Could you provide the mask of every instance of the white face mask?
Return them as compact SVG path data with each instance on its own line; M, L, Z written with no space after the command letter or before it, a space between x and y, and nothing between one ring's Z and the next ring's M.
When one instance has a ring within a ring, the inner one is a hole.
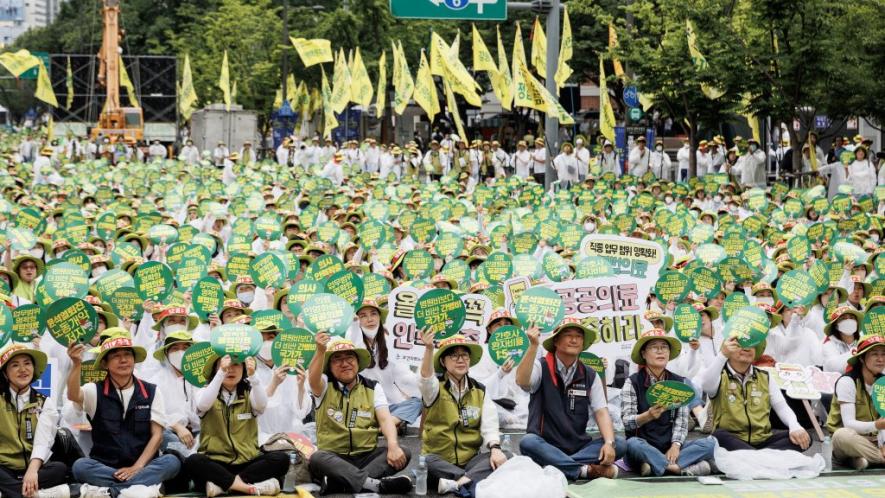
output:
M107 268L104 266L98 266L93 268L92 273L93 277L97 278L101 276L107 272Z
M376 337L378 332L380 328L380 326L376 326L376 327L369 329L365 328L361 328L363 333L366 337L370 339L374 339Z
M758 297L756 300L757 303L768 304L766 305L772 306L774 305L774 301L773 297L769 296L764 296L766 297Z
M261 358L269 360L271 357L271 352L273 341L265 341L263 342L258 354Z
M164 334L167 336L173 333L181 331L186 331L186 324L181 324L175 323L177 324L170 324L164 325L163 330Z
M592 222L588 222L583 225L584 230L587 232L592 232L596 229L596 224Z
M181 371L182 362L184 351L176 351L167 354L167 358L170 364L178 370Z
M245 291L241 292L237 292L237 298L242 302L248 305L252 303L254 299L254 291Z
M856 333L857 329L857 322L854 320L844 320L837 323L837 330L843 334L848 335Z
M44 250L42 247L38 246L33 248L29 251L30 255L36 258L41 259L43 259L42 258L44 254Z
M880 238L878 233L873 232L873 233L870 234L870 239L873 241L878 243Z
M660 152L663 151L663 146L656 146L656 151Z
M752 143L749 147L749 149L751 152L755 152L757 150L757 146L753 144Z
M665 203L667 204L671 204L673 202L673 198L671 197L666 197L665 199Z
M716 202L721 202L722 200L722 196L720 195L716 195L714 198Z

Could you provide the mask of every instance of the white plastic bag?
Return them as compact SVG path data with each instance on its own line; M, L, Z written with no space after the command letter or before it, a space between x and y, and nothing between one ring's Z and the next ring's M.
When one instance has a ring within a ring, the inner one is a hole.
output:
M822 455L816 454L810 457L793 450L778 450L770 449L729 451L717 446L714 452L714 457L716 465L728 478L737 480L774 479L780 480L794 478L804 479L817 477L826 467Z
M478 484L476 488L476 498L535 498L539 497L552 498L560 498L566 496L567 479L563 473L554 467L549 466L542 468L529 458L524 456L515 456L500 467L490 476Z

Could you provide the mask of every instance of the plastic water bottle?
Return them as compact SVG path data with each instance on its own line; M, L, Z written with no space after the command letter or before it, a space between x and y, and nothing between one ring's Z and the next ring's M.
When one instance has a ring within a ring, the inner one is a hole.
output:
M512 454L512 448L511 437L508 433L506 436L505 434L501 443L501 451L507 454Z
M427 487L427 479L428 473L425 460L425 456L419 456L419 462L418 467L415 472L416 477L415 486L415 495L419 496L423 496L427 495L428 488Z
M296 468L297 464L297 456L294 452L289 454L289 467L285 475L282 491L285 493L294 493L297 482L296 476L297 470Z
M832 442L830 437L826 436L822 443L822 448L821 453L825 463L825 472L832 472Z

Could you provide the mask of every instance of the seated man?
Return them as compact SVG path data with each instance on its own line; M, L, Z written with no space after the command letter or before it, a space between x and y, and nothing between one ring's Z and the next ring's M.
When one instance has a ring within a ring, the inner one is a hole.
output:
M407 466L410 459L409 450L399 447L396 428L388 409L388 403L381 386L358 374L370 364L369 351L356 347L348 340L339 340L330 344L330 335L321 331L316 336L317 350L309 366L308 380L315 407L318 451L312 455L308 466L312 476L322 488L322 493L358 493L364 490L384 494L406 494L412 489L412 482L408 476L389 477ZM387 448L377 446L379 428L387 442Z
M631 375L621 391L622 415L626 433L630 437L627 441L626 460L634 468L639 468L642 476L653 474L661 477L665 472L693 476L710 474L711 470L708 460L712 460L715 441L710 437L686 443L689 417L689 404L671 410L664 406L650 406L645 394L655 382L667 380L686 383L686 379L667 370L667 363L680 355L681 343L661 329L655 329L643 333L632 349L631 359L639 366L639 371Z
M498 419L495 403L486 394L484 386L469 376L469 369L479 362L483 350L480 345L469 341L461 334L441 341L438 351L434 355L433 332L427 332L421 337L426 347L422 362L420 388L425 409L422 440L422 450L426 457L431 489L435 482L439 494L458 492L464 487L468 495L475 496L475 485L508 460L499 445ZM488 453L481 452L482 448L488 448Z
M864 470L870 463L880 465L885 463L885 418L879 417L875 410L871 396L873 385L882 375L885 364L885 338L878 335L872 335L862 338L855 354L848 359L849 368L846 374L838 379L835 385L835 398L831 404L826 426L832 435L833 451L834 457L858 470Z
M78 459L73 466L73 476L83 484L80 491L81 498L115 497L127 488L139 485L146 486L138 496L159 496L159 485L177 474L180 468L180 460L173 455L157 456L163 437L165 409L162 396L155 385L142 381L133 375L135 364L144 361L147 352L142 348L134 345L124 329L112 328L104 331L111 336L101 345L95 361L107 374L103 381L80 386L82 354L87 349L83 344L72 343L67 350L73 366L67 378L67 398L85 412L92 427L93 446L88 458Z
M809 447L810 437L798 422L795 414L789 407L774 379L765 371L754 367L753 363L762 355L766 345L765 341L750 348L742 348L733 336L725 341L720 352L701 375L702 388L713 403L713 435L723 449L732 450L770 448L803 451ZM789 430L773 433L769 417L772 408Z
M526 331L530 344L517 369L516 382L524 390L530 393L529 418L526 436L520 441L520 451L542 466L553 465L562 471L569 480L592 479L599 477L616 478L619 472L613 461L622 457L627 444L622 437L616 438L608 409L603 383L594 370L585 366L577 357L595 341L595 335L577 319L567 317L542 344L548 352L542 359L537 356L540 332L536 325ZM585 432L592 412L602 437L594 440Z

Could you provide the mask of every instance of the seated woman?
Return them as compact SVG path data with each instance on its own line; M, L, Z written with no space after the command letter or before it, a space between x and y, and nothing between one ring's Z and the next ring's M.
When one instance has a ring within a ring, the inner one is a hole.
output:
M243 364L234 364L228 355L206 365L206 378L211 379L210 383L199 392L197 402L197 412L201 420L199 452L187 457L185 468L193 480L196 490L205 490L206 496L214 497L227 492L252 495L278 495L280 490L278 477L284 476L288 466L288 456L282 452L261 453L258 444L258 427L257 418L263 411L267 403L266 393L255 375L255 360L249 357Z
M869 335L861 340L857 351L848 361L849 366L845 375L838 379L835 386L835 400L830 406L827 428L832 435L833 457L858 470L862 470L870 464L885 464L885 419L877 415L871 398L872 386L882 375L885 364L885 338L878 335Z
M687 383L685 379L669 371L667 365L669 361L679 356L682 344L674 337L659 329L654 329L643 333L633 347L631 358L639 367L639 371L631 375L621 391L622 409L622 418L627 436L626 461L634 468L639 468L642 476L654 475L661 476L666 472L692 476L711 474L711 467L708 461L712 459L715 442L711 437L685 443L688 430L689 406L685 405L674 409L658 405L650 406L645 394L651 386L660 381L669 380Z
M69 490L65 480L67 468L63 463L48 461L54 441L59 414L54 400L48 399L29 386L41 376L47 365L47 356L41 352L16 343L5 348L0 354L0 395L4 406L0 411L0 492L3 497L35 496L44 498L69 496Z

